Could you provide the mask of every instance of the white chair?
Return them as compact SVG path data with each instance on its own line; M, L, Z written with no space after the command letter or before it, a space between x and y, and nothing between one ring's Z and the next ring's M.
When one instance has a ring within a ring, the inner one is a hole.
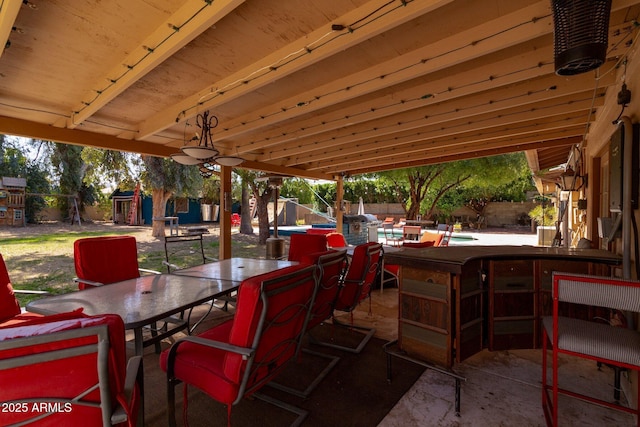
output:
M393 246L401 246L404 239L401 236L397 237L394 234L394 224L386 222L382 224L384 232L385 238L385 244Z
M621 404L617 401L611 402L585 394L583 389L579 391L562 388L558 384L559 370L562 364L559 360L559 355L568 355L588 359L614 367L616 376L620 374L618 368L640 372L640 333L636 330L587 320L565 317L563 312L570 303L621 311L640 312L640 282L612 278L562 273L553 273L553 315L543 317L542 398L542 406L548 426L557 426L559 413L558 400L559 394L568 395L582 400L633 414L640 426L640 385L637 384L635 409ZM551 383L547 382L547 351L551 343Z

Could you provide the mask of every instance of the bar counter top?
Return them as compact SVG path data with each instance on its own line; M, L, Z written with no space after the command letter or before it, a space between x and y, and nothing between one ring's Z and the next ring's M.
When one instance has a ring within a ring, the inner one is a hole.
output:
M459 274L463 265L470 261L477 259L497 260L522 259L565 259L577 261L595 261L612 265L616 265L622 262L621 256L604 250L594 249L583 249L552 247L522 246L450 246L446 247L412 248L402 248L384 253L385 263L410 266L420 265L433 267L437 265L441 270Z

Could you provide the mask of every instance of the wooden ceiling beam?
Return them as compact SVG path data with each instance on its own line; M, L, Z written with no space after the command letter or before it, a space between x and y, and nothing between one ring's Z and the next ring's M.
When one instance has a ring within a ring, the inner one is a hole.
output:
M122 151L154 156L165 157L176 152L175 148L165 146L154 143L124 139L113 136L100 133L83 131L84 130L62 128L40 123L14 118L4 116L0 116L0 133L10 135L12 135L76 145L87 146L109 150Z
M423 164L432 164L444 162L442 159L450 159L459 154L460 159L473 158L475 153L487 153L494 152L499 154L543 148L557 144L565 144L567 140L580 141L582 137L574 134L570 130L566 131L543 132L525 137L516 138L495 146L474 147L473 149L462 152L445 153L441 155L436 155L432 153L428 155L399 158L394 158L392 163L383 158L371 160L365 163L361 162L354 162L348 165L340 165L340 168L351 174L360 173L367 173L361 171L370 169L374 171L388 170L419 166L424 162Z
M299 151L292 147L288 148L290 164L301 164L320 161L332 161L360 153L364 154L375 151L400 150L405 150L415 145L416 141L420 139L430 140L463 139L469 134L476 136L484 133L485 128L489 133L496 129L503 130L507 128L513 129L522 126L530 126L530 123L541 123L548 119L561 126L564 122L559 117L576 117L584 122L588 116L590 109L603 104L604 100L602 96L593 101L587 96L579 101L569 97L559 100L546 100L535 104L523 106L519 108L506 108L496 112L481 114L471 117L463 117L443 123L425 125L408 130L379 134L358 140L343 140L336 144L326 141L317 144L316 148L308 146Z
M387 90L378 98L338 105L334 108L323 110L308 118L304 118L291 124L284 122L275 128L268 128L258 133L261 139L257 142L252 135L240 135L233 138L240 153L269 147L290 141L311 137L318 134L364 122L382 119L392 115L454 99L463 98L479 92L534 79L540 76L554 73L553 63L541 64L548 56L538 48L520 58L510 59L477 66L472 69L433 80L407 88L398 89L389 94ZM218 137L225 141L224 133L219 133ZM421 99L423 95L434 94L426 99Z
M13 30L14 24L23 2L22 0L4 0L0 5L0 58L9 45L10 35Z
M237 168L261 171L268 174L274 174L288 176L292 176L311 179L322 180L332 180L335 178L330 174L326 174L319 171L310 171L298 168L284 166L256 161L245 160L241 165L237 166Z
M501 16L491 21L481 23L474 27L379 64L367 69L298 94L288 99L274 103L281 108L288 108L283 114L272 115L273 107L252 112L252 117L265 117L258 122L253 122L251 126L235 126L246 120L243 116L227 124L227 128L234 130L219 132L220 138L227 139L237 137L243 132L289 120L300 115L309 113L431 73L519 44L550 33L552 26L548 2L542 1L512 13ZM514 29L514 23L523 24L518 27L518 31L509 31ZM484 7L482 3L478 2L473 6Z
M216 135L221 140L234 140L238 154L253 151L335 129L339 129L364 121L372 120L453 98L462 98L470 94L521 82L526 82L544 75L553 75L554 71L553 59L549 55L553 48L551 33L547 40L539 38L528 41L517 48L520 53L516 56L486 64L479 62L459 73L454 72L442 78L413 86L408 89L401 89L389 95L386 91L379 99L349 104L343 107L346 103L337 104L340 108L327 109L319 114L297 121L290 120L281 122L278 126L268 125L262 117L273 117L275 111L281 111L281 105L287 105L287 101L279 101L276 106L261 110L253 110L225 126L229 130L220 130ZM611 44L615 44L625 37L624 24L612 28L610 38ZM613 60L602 65L601 73L604 77L611 75L610 69L616 65ZM289 104L300 99L312 97L325 90L335 89L316 89L314 93L310 92L290 100ZM292 115L301 114L303 108L294 108L286 113ZM577 78L593 80L593 74L588 74ZM392 86L387 79L381 90L385 90ZM425 99L416 99L423 95L438 94ZM452 72L460 66L461 61L451 67ZM256 134L261 136L259 142L254 139ZM277 113L279 119L284 118L283 113ZM614 84L611 77L607 84ZM555 76L556 81L562 81L560 77ZM611 52L612 59L615 53ZM255 132L258 128L263 130Z
M320 150L342 145L347 146L370 144L373 137L380 138L389 134L397 134L420 128L424 132L459 131L462 121L477 127L490 126L491 119L499 116L503 122L521 120L518 114L538 115L542 117L551 114L567 113L589 107L594 84L592 76L587 76L583 79L559 80L556 75L547 77L499 90L471 95L463 99L435 104L385 118L306 138L300 138L265 151L263 155L272 160L306 153L311 156L316 156ZM603 76L602 86L607 86L615 83L615 75ZM599 89L597 100L605 89ZM598 99L596 106L601 104L604 100Z
M571 120L563 119L559 121L548 120L544 121L535 121L521 126L516 129L512 127L497 128L478 133L470 132L466 135L457 136L450 138L439 138L431 139L414 137L414 144L359 153L351 156L343 155L328 160L306 163L303 168L309 170L320 170L325 171L332 168L351 169L355 163L360 169L369 162L376 164L381 162L393 165L397 162L401 162L408 158L416 159L436 157L459 152L475 151L480 147L491 149L504 145L511 147L513 152L518 150L515 146L522 141L531 141L537 139L555 139L581 135L584 131L584 117L577 117Z
M369 24L351 32L349 28L334 31L329 24L266 56L235 73L211 85L206 89L164 109L140 124L138 138L143 139L176 123L192 117L196 114L195 105L201 110L212 109L219 105L230 101L270 83L284 78L294 72L307 67L374 36L411 20L423 14L452 2L452 0L426 0L418 2L411 2L394 9L393 13L384 15L385 19L372 20ZM333 21L339 25L358 21L376 11L383 14L387 11L388 0L373 0ZM332 43L327 43L323 41L331 33L339 34ZM284 61L293 55L307 55L295 61ZM274 69L278 71L269 72Z
M430 158L431 159L412 160L396 163L392 169L400 169L412 167L417 167L432 164L438 164L461 160L465 160L482 157L486 157L505 154L515 151L524 151L542 149L546 147L560 144L567 145L572 145L580 142L581 137L570 137L563 140L536 141L519 144L517 150L514 150L510 147L506 146L484 150L478 150L474 152L470 152L453 155ZM367 173L378 172L389 170L388 166L383 166L377 167L373 166L365 169L355 168L347 171L352 175Z
M201 0L187 0L184 5L164 22L157 27L155 31L147 36L137 49L126 57L114 62L118 63L104 75L94 82L81 101L76 103L76 107L70 114L70 119L58 121L56 126L65 126L71 129L75 128L160 64L240 5L245 0L218 0L208 3Z

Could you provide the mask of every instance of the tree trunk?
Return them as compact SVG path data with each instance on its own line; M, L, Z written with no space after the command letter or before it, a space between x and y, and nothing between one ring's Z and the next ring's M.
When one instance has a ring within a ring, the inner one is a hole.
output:
M256 198L256 205L258 218L259 228L259 244L266 244L267 239L270 237L270 232L268 212L268 202L272 199L273 189L269 188L264 191L265 192L261 195L254 194Z
M159 218L165 216L166 208L167 201L169 200L171 193L166 192L162 189L152 189L152 206L153 204L152 213L152 218ZM152 221L152 236L158 238L163 238L165 235L165 221Z
M249 235L253 235L253 228L251 222L251 212L249 198L249 194L246 183L242 179L241 207L242 205L241 216L241 222L239 232L242 234Z

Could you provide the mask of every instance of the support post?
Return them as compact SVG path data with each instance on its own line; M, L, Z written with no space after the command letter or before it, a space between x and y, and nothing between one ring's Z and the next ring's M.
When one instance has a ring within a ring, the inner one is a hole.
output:
M220 197L222 208L219 214L220 235L219 240L219 258L220 260L232 258L231 239L231 211L232 207L231 186L231 177L232 167L221 166L220 179Z
M337 181L336 192L336 231L341 234L343 230L343 214L342 207L343 203L344 191L343 176L339 175L336 180Z

